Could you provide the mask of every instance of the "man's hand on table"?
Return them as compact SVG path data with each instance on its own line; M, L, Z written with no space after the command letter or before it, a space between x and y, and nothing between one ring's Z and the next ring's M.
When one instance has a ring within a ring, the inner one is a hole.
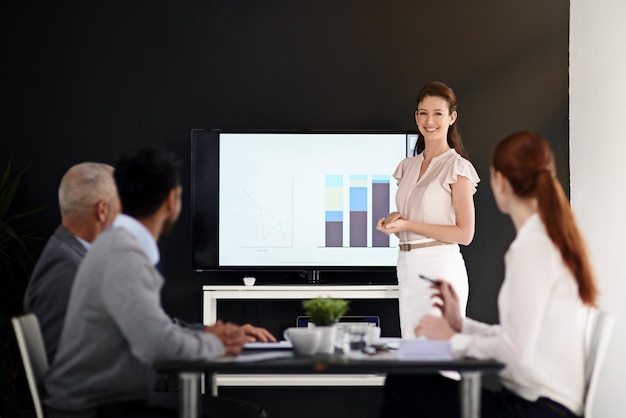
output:
M276 342L276 338L268 331L264 328L252 326L251 324L245 324L240 327L244 330L244 332L247 338L247 342Z
M247 337L242 327L240 327L232 323L223 323L220 319L212 326L206 326L203 331L213 334L220 339L224 346L226 351L225 356L237 356L242 350L244 345L247 341Z
M230 322L225 323L219 320L212 326L206 326L203 331L211 333L218 337L223 344L226 350L226 356L236 356L241 352L245 343L258 341L263 342L275 342L276 338L271 333L265 329L260 327L256 327L249 324L238 326Z

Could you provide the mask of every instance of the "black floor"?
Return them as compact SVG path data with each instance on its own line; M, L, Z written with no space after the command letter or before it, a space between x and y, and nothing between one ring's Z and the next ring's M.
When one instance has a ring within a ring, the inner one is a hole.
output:
M264 407L268 414L268 418L345 418L349 417L370 418L377 418L382 394L382 387L375 386L348 387L257 387L253 388L235 387L220 387L219 395L242 399L256 403Z

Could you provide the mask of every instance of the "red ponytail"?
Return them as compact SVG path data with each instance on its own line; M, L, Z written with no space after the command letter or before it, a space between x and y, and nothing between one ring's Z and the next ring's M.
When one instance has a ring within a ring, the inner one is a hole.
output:
M598 294L594 276L586 251L584 240L577 226L568 200L555 176L554 156L547 141L538 134L531 132L520 132L509 136L498 144L493 154L492 167L503 174L509 181L515 194L521 197L536 197L538 204L538 211L550 238L561 254L563 261L577 281L581 300L587 305L595 306Z

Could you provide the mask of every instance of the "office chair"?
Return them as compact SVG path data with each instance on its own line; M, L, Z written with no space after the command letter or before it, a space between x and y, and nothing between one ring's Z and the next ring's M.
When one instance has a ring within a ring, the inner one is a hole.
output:
M593 308L590 310L587 323L586 346L585 375L584 412L584 418L592 418L592 408L599 377L603 362L605 357L612 331L616 318L615 314Z
M35 409L37 418L44 418L44 413L41 400L44 393L43 380L45 373L49 367L38 320L34 314L28 314L21 316L12 318L12 323L17 340L28 382L30 391Z

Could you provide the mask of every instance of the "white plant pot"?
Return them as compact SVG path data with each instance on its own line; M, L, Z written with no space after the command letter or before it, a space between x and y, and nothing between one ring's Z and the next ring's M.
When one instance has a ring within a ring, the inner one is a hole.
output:
M316 329L320 330L320 341L316 353L323 354L333 354L335 351L336 338L337 334L337 329L336 325L331 325L329 326L315 326Z

